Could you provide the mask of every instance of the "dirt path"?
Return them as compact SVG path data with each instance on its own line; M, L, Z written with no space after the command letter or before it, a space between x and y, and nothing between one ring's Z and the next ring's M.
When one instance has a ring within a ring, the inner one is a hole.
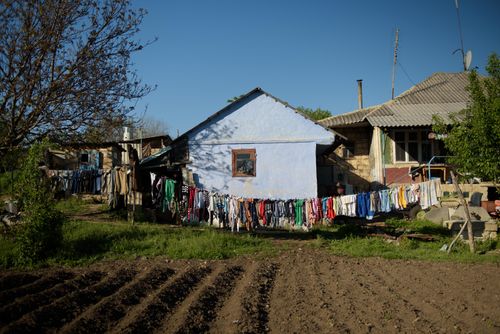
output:
M439 333L462 332L500 333L500 267L495 264L466 264L389 260L374 258L362 259L333 256L321 250L297 247L274 258L259 260L252 258L240 258L223 261L172 261L164 259L106 262L83 268L42 270L28 273L4 271L0 276L0 333L62 332L67 333L109 332L120 333L266 333L374 333L429 332Z

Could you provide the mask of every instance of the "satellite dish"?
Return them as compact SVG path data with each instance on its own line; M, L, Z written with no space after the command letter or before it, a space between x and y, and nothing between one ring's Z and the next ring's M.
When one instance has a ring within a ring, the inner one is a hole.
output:
M470 50L468 50L465 55L464 58L465 71L469 70L470 64L471 66L472 56L472 51Z

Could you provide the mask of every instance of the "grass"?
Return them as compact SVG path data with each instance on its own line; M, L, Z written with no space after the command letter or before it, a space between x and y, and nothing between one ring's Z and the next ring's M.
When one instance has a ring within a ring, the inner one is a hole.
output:
M105 214L110 217L114 217L118 220L126 221L127 217L127 213L126 210L111 210L108 204L96 198L87 197L87 198L81 196L73 194L67 198L55 201L55 208L63 213L67 216L82 215L88 214L97 213Z
M398 245L394 243L389 243L382 239L378 238L367 238L353 237L348 239L331 241L326 247L333 253L339 255L344 255L356 257L369 257L376 256L391 259L410 259L440 261L473 262L493 262L500 263L500 256L480 253L472 254L469 252L468 245L462 242L455 246L450 255L439 249L445 244L449 244L451 240L445 240L433 242L424 242L412 240L404 240ZM491 247L491 242L477 242L478 249L487 249ZM498 247L496 240L494 247Z
M69 214L73 214L80 213L84 212L88 204L87 202L76 196L72 196L68 198L63 200L57 201L55 205L56 209L62 212L67 215Z
M442 226L426 220L416 220L408 221L396 219L389 219L385 222L389 229L404 229L408 233L415 233L428 234L440 236L449 236L450 232L449 230Z
M146 224L133 225L120 223L94 223L79 221L73 221L65 224L64 229L64 241L61 249L39 266L48 265L86 265L104 259L131 259L141 256L149 257L160 256L166 256L172 259L225 259L245 254L253 254L261 252L272 254L274 249L270 241L248 235L237 235L212 229L177 228L162 225ZM16 267L17 250L13 241L6 238L0 238L0 266L4 268Z
M404 233L416 233L431 234L437 241L424 241L402 238L398 242L377 237L368 237L363 235L363 231L359 225L345 225L334 228L322 228L315 231L317 240L312 244L317 247L322 247L337 255L359 257L381 257L389 259L411 259L437 261L476 262L493 262L500 263L500 255L496 254L487 254L491 250L500 249L499 239L476 242L477 253L471 255L468 245L464 242L457 242L450 254L440 250L444 244L448 245L452 242L452 237L447 229L428 221L421 221L417 220L408 222L403 220L386 220L387 231L404 230Z
M167 225L144 223L137 223L133 226L126 222L126 211L113 211L107 215L113 219L113 223L77 221L71 221L65 224L63 230L64 237L63 246L52 257L36 266L53 265L85 265L105 259L131 259L142 256L146 257L165 256L172 259L225 259L245 254L257 254L265 256L297 246L297 244L280 243L278 247L273 241L278 239L302 241L308 245L326 250L336 255L360 257L376 256L391 259L413 259L435 261L481 262L493 262L500 263L500 253L492 254L488 250L500 249L499 239L476 243L477 253L470 255L467 244L458 242L451 254L439 250L445 244L450 244L452 238L448 230L428 221L417 220L408 222L404 220L388 219L384 231L389 234L398 235L402 233L420 233L432 235L436 240L431 242L403 239L398 242L390 242L378 237L368 237L360 224L348 224L332 227L318 227L309 232L281 232L249 234L236 234L205 227L174 227ZM16 245L12 238L0 236L0 268L18 267ZM90 203L77 197L73 197L57 203L57 208L67 214L84 213L88 211ZM107 207L102 205L103 211Z

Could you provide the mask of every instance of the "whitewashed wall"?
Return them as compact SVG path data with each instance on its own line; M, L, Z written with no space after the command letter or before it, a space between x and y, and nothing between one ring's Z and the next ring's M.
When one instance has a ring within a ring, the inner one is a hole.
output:
M197 187L244 197L282 199L317 197L316 160L316 144L331 144L334 139L334 134L304 117L282 103L263 93L257 92L216 117L207 124L189 133L189 150L191 163L188 167L192 173ZM232 149L251 148L256 149L256 177L232 177Z

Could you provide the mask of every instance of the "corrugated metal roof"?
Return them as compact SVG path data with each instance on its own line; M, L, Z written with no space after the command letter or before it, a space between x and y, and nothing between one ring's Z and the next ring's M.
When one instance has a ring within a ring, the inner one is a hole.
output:
M161 149L157 152L141 160L140 163L141 166L145 166L146 165L152 161L154 161L163 156L171 150L173 148L170 146L168 146Z
M380 106L372 106L374 107L365 108L339 115L335 115L318 121L318 123L324 126L330 127L342 125L346 125L358 123L364 121L366 116L371 112L378 108Z
M385 103L365 117L373 126L386 127L419 126L427 126L432 125L432 115L440 115L446 123L450 123L449 114L457 112L466 108L469 101L469 94L466 88L469 84L468 73L463 72L461 73L436 73L422 82L416 85L400 95L393 100Z
M337 126L348 125L368 121L372 126L387 127L420 126L427 126L432 125L432 115L440 115L446 123L450 123L449 114L459 111L466 108L469 101L469 94L466 88L469 84L468 73L464 72L458 73L444 73L440 72L432 75L430 77L401 94L394 99L380 105L330 117L319 122L325 126L333 127Z
M427 126L433 124L432 119L433 115L438 115L442 117L445 123L450 124L449 114L455 112L459 111L467 107L467 103L463 102L456 102L454 103L446 103L416 104L405 105L403 104L393 104L382 107L368 116L367 118L372 126L385 127L418 126Z
M399 95L395 100L402 104L441 103L466 102L469 100L469 94L466 89L469 83L468 72L452 73L445 73L439 72L433 74L428 78Z

